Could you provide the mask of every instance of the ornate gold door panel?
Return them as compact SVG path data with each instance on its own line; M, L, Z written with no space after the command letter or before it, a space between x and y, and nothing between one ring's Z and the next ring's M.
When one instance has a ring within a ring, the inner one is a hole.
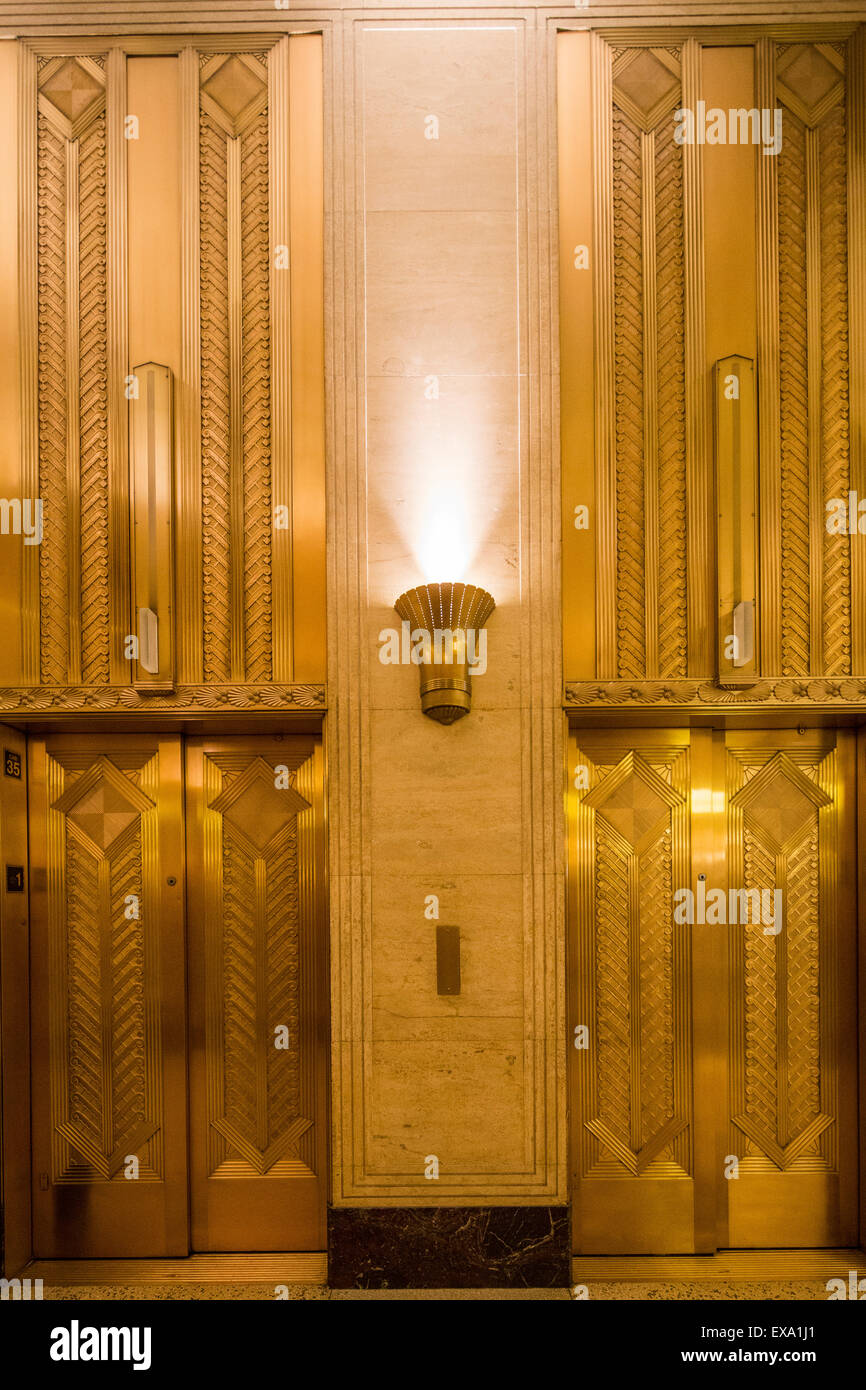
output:
M672 894L689 872L690 734L666 731L650 734L583 733L571 741L570 775L577 789L571 800L571 1002L574 1111L573 1160L575 1167L574 1248L585 1253L692 1251L694 1231L690 976L690 939L672 926Z
M729 1247L820 1247L857 1243L857 1211L854 779L853 735L829 730L801 733L692 731L582 732L570 741L570 999L572 1027L572 1141L575 1195L574 1250L583 1253L683 1253Z
M188 1252L187 1199L185 1014L180 740L155 736L68 736L33 741L30 748L32 961L33 1191L34 1254L41 1257L179 1256Z
M855 954L856 866L853 833L853 734L831 731L727 734L726 781L729 887L779 892L782 925L729 927L731 1007L728 1154L739 1156L739 1178L726 1182L729 1222L727 1242L732 1247L856 1245L857 1238L856 963Z
M321 896L324 883L321 750L311 738L252 737L191 741L187 748L187 838L190 867L190 1083L192 1221L194 1250L319 1250L325 1247L327 1132L327 1018L326 933Z

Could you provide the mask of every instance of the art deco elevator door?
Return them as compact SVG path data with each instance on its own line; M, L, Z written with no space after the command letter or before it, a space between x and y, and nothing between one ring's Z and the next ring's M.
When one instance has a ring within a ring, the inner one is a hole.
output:
M570 1014L573 1021L572 1088L575 1250L585 1254L693 1250L695 1190L691 981L691 940L688 932L672 929L672 900L677 884L689 882L692 751L688 731L650 733L587 733L570 742L570 769L575 787L571 801Z
M856 864L853 837L854 762L853 735L832 731L727 734L725 787L728 881L731 888L758 889L776 894L781 913L771 927L728 926L730 1005L728 1099L724 1141L727 1153L739 1155L739 1177L725 1183L730 1247L788 1246L793 1247L851 1246L857 1242Z
M30 742L30 781L33 1199L34 1255L41 1257L121 1257L180 1255L188 1253L181 740L156 736L67 736Z
M325 1248L327 1021L325 931L321 896L324 883L321 749L312 739L259 737L191 741L187 748L187 836L189 867L191 1191L193 1250L320 1250Z
M570 1004L575 1032L572 1066L575 1251L589 1254L687 1253L725 1248L840 1246L856 1243L857 1207L854 784L852 736L844 732L629 731L580 733L570 744L573 790L570 823Z
M34 1252L43 1259L166 1256L198 1251L317 1250L325 1249L328 1039L321 750L314 738L265 736L207 741L149 735L67 735L30 742L32 1062Z

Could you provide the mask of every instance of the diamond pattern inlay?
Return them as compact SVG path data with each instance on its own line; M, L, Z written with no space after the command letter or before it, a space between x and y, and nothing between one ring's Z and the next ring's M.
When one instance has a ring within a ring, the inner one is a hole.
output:
M771 781L766 789L767 801L747 812L749 820L763 830L764 834L779 848L786 843L814 813L816 807L798 788L791 785L780 772Z
M262 854L290 820L308 807L308 802L291 787L276 787L276 770L261 759L256 759L237 779L216 798L211 807L245 837L258 853Z
M88 842L97 859L111 858L107 851L140 815L153 809L154 802L107 757L102 755L53 802L51 809L67 817L69 822Z
M598 807L598 811L634 849L668 814L669 806L639 777L633 773Z
M790 758L780 751L731 798L731 805L741 808L750 826L773 853L787 852L814 815L817 808L830 804L830 799L820 786L810 780Z
M216 72L203 83L203 90L235 121L249 104L264 91L265 84L236 56L232 56L218 68Z
M645 49L616 76L615 86L645 117L665 98L679 92L679 80L667 67L650 52Z
M811 45L797 46L796 56L784 66L784 81L808 106L812 107L822 100L839 79L839 74L827 59Z
M102 95L102 86L93 76L82 68L74 59L70 59L48 78L41 89L42 93L69 121L74 122Z
M69 812L68 817L95 845L104 850L132 823L137 819L139 813L118 788L105 782L100 782Z

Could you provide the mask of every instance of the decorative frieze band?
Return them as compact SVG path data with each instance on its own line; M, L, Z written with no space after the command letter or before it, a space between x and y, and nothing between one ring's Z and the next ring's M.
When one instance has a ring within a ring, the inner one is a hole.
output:
M0 712L21 714L40 711L63 712L184 712L202 710L214 712L276 712L292 709L324 710L326 705L325 686L316 684L248 685L180 686L171 694L142 694L132 686L31 686L0 689Z
M866 705L866 679L846 678L806 678L763 681L746 688L722 688L709 681L681 680L650 682L582 682L566 684L564 703L566 709L594 707L601 711L610 706L639 708L648 707L705 708L709 705L808 708L827 705L836 706Z

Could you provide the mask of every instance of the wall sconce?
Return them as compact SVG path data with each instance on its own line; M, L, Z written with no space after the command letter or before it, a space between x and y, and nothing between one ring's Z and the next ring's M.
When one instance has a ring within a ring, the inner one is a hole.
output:
M174 564L173 523L172 373L167 366L150 362L134 367L138 390L131 401L130 442L132 585L139 654L133 683L138 690L156 692L174 689L173 590Z
M751 360L734 354L715 363L715 445L717 526L716 549L718 636L718 679L723 685L753 684L759 673L757 638L758 534L758 495L754 366Z
M409 590L397 599L394 606L399 616L412 627L413 659L419 663L421 703L423 713L443 724L450 724L469 713L471 706L470 670L480 664L476 633L481 632L495 607L494 599L484 589L462 583L432 583Z

